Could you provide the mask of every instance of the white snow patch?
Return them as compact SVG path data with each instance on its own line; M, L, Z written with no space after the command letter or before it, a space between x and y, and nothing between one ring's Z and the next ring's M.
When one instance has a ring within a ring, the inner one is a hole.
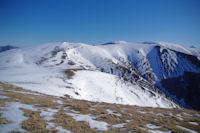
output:
M54 129L54 128L58 130L58 133L73 133L73 132L66 129L64 129L60 126L56 127L55 123L49 122L47 122L47 127L46 128L50 129Z
M171 131L166 131L154 130L148 130L148 133L171 133Z
M196 125L198 126L199 124L196 122L189 122L189 124Z
M72 133L74 132L61 128L63 127L59 126L55 128L60 131L57 132L59 133Z
M146 124L146 128L147 127L152 129L161 128L161 126L159 126L151 124Z
M46 107L47 111L42 110L40 114L40 115L44 117L44 119L48 121L54 119L54 114L59 111L56 109L47 108Z
M47 124L46 128L51 129L55 127L55 123L49 122L47 122Z
M120 113L116 113L116 111L108 109L106 110L108 114L112 114L117 116L121 116L121 114Z
M198 113L194 115L196 115L196 116L200 117L200 114Z
M185 120L183 119L181 114L176 114L178 115L174 116L180 120Z
M85 121L89 123L90 127L91 128L101 130L108 130L108 123L107 123L103 121L98 121L93 119L97 118L93 116L90 114L84 114L86 115L81 114L67 113L67 115L69 115L73 117L76 121Z
M115 124L111 126L115 128L120 128L124 127L124 125L128 124L126 123L118 123L120 124Z
M80 112L73 109L71 110L70 111L77 114L80 113Z
M0 99L4 99L9 98L8 96L0 95Z
M177 125L175 126L183 130L187 131L191 133L198 133L198 132L184 127Z
M170 116L174 116L172 112L168 112L168 113Z
M140 110L136 111L143 114L146 114L147 112Z
M63 109L65 110L70 110L70 106L68 106Z
M0 85L0 90L5 90L1 87Z
M158 116L165 116L161 113L157 113L159 114L155 114Z
M192 117L192 115L185 112L182 113L182 114L188 117Z
M0 94L6 94L8 93L0 90Z
M60 104L64 104L63 101L59 100L53 100L53 102Z

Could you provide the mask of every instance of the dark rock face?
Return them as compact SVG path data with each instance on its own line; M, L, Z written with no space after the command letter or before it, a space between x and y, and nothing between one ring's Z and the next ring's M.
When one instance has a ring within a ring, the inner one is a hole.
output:
M187 108L191 108L195 109L200 110L200 74L198 73L188 72L184 72L184 74L183 76L175 77L176 78L163 79L161 82L163 87L172 95L176 96L176 100L181 103L182 103L183 106ZM184 98L184 102L183 100Z
M18 48L19 47L9 46L11 45L7 45L5 46L0 46L0 52L2 52L12 49Z
M200 110L200 61L197 56L192 55L184 53L167 48L160 46L155 46L155 48L149 53L148 58L149 60L156 59L152 62L150 62L152 68L154 72L158 79L158 80L154 85L156 86L170 97L183 106L187 108L190 108ZM150 81L148 78L144 77L146 80Z

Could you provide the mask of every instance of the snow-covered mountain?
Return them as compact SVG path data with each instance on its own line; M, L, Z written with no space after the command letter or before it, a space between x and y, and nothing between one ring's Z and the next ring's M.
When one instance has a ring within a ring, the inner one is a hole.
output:
M161 107L171 108L172 107L178 107L180 106L173 101L175 100L183 105L188 105L198 109L200 99L195 95L199 94L199 88L200 86L197 78L200 72L200 50L195 48L187 48L177 45L165 43L150 42L136 43L128 43L124 41L118 41L116 42L110 42L103 45L96 45L94 46L81 43L70 43L68 42L52 43L42 45L17 49L0 53L0 81L5 82L43 93L59 96L69 96L74 98L95 101L136 105L142 106ZM190 80L186 80L186 75L190 72L197 83L197 89L193 86L188 89L187 86L192 85ZM184 91L180 90L179 88L173 88L172 82L177 81L177 85L183 82L186 84ZM187 91L192 93L194 97L188 100L186 93ZM195 105L190 104L192 100L196 100ZM193 76L194 73L197 77ZM184 92L184 94L179 93Z
M8 45L4 46L0 46L0 52L6 51L12 49L14 49L19 48L14 46Z

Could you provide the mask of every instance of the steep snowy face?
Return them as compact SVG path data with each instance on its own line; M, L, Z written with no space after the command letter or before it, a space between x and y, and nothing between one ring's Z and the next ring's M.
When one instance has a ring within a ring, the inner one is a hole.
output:
M0 53L0 74L1 72L0 80L12 84L43 93L59 96L69 96L75 98L96 101L115 103L128 104L142 106L161 107L170 108L179 106L163 93L154 87L152 83L143 78L144 77L152 73L152 70L149 63L143 68L140 70L147 70L151 72L138 71L144 62L138 63L139 60L146 59L147 62L146 52L152 48L144 49L135 49L135 45L141 45L139 44L130 44L124 42L120 44L116 43L117 44L94 46L78 43L72 43L64 42L62 43L54 43L31 47L23 48L11 51Z
M160 80L168 78L176 77L184 74L185 71L190 72L194 72L199 73L200 71L200 62L198 58L198 56L187 54L177 51L161 46L155 46L155 48L150 51L147 56L147 57L151 64L151 66L159 81Z
M178 45L161 42L146 42L142 43L133 43L113 44L107 45L102 47L108 50L111 55L118 59L123 60L130 63L137 73L146 80L149 82L144 84L150 83L159 88L163 92L178 102L183 106L189 108L200 109L200 101L199 97L200 93L200 77L199 79L200 71L200 50L195 48L188 48Z
M142 59L136 63L144 62L144 66L151 66L149 67L144 67L149 69L146 69L146 70L142 67L138 68L139 73L143 73L143 71L149 72L148 76L140 75L150 82L155 84L155 86L156 86L168 95L185 107L189 108L200 109L200 98L199 100L200 91L199 93L200 87L200 61L199 59L200 55L200 51L199 49L191 48L187 48L177 45L165 43L160 43L150 42L146 43L145 43L147 47L151 48L146 52L146 58ZM146 64L150 64L151 65L146 65Z
M200 101L199 97L200 91L199 93L200 87L200 82L199 78L200 72L200 61L198 56L193 55L184 53L177 51L171 50L166 48L164 49L160 47L161 48L157 48L158 56L153 57L157 59L157 65L156 63L152 64L152 68L157 76L159 80L157 81L156 85L174 99L180 103L184 106L190 108L200 109Z

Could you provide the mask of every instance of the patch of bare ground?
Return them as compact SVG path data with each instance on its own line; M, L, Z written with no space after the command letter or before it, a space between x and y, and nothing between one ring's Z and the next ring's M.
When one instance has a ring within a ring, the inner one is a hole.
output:
M7 121L5 117L1 117L0 120L0 124L8 124L11 123Z
M68 63L70 65L75 65L75 63L73 61L69 60Z
M64 110L63 108L59 110L60 111L56 113L55 118L55 119L50 122L52 122L56 123L56 126L61 126L65 129L72 131L76 133L80 133L84 132L89 133L93 133L97 132L97 130L90 128L89 124L87 123L89 122L83 121L76 121L76 120L72 118L72 116L67 115L66 110Z
M40 111L34 111L26 109L22 109L24 108L21 109L24 111L24 116L28 117L29 119L22 122L21 127L24 129L28 131L35 132L53 132L51 133L55 132L55 133L58 131L56 130L50 130L46 128L47 124L45 119L44 121L44 118L40 116L41 111L40 113Z
M74 68L72 69L68 69L63 72L66 74L66 75L68 79L72 79L72 78L75 74L76 70L77 71L83 70L83 68Z
M6 96L8 98L0 99L0 129L2 125L6 125L13 122L8 122L6 117L1 115L5 112L9 102L17 102L33 106L35 110L24 108L20 108L24 113L24 117L28 118L21 123L21 128L29 132L37 132L54 133L59 132L59 128L56 127L62 127L63 130L69 131L77 133L93 133L97 132L110 133L123 133L130 132L145 133L151 130L167 131L176 132L188 132L185 130L177 127L177 125L200 133L200 113L199 111L183 109L169 109L159 108L141 107L128 105L124 105L94 102L89 102L91 101L73 99L69 97L55 97L38 93L4 83L0 82L0 89L1 87L0 95ZM72 115L77 115L92 116L91 119L94 122L102 122L107 124L107 130L102 130L98 128L94 128L89 121L85 117L85 119L78 120ZM152 128L147 125L149 124L153 125L157 128ZM45 117L41 112L46 112ZM14 130L13 130L12 133L19 132ZM54 126L49 127L50 123ZM191 124L191 122L195 122L195 124ZM69 70L74 72L75 70Z

